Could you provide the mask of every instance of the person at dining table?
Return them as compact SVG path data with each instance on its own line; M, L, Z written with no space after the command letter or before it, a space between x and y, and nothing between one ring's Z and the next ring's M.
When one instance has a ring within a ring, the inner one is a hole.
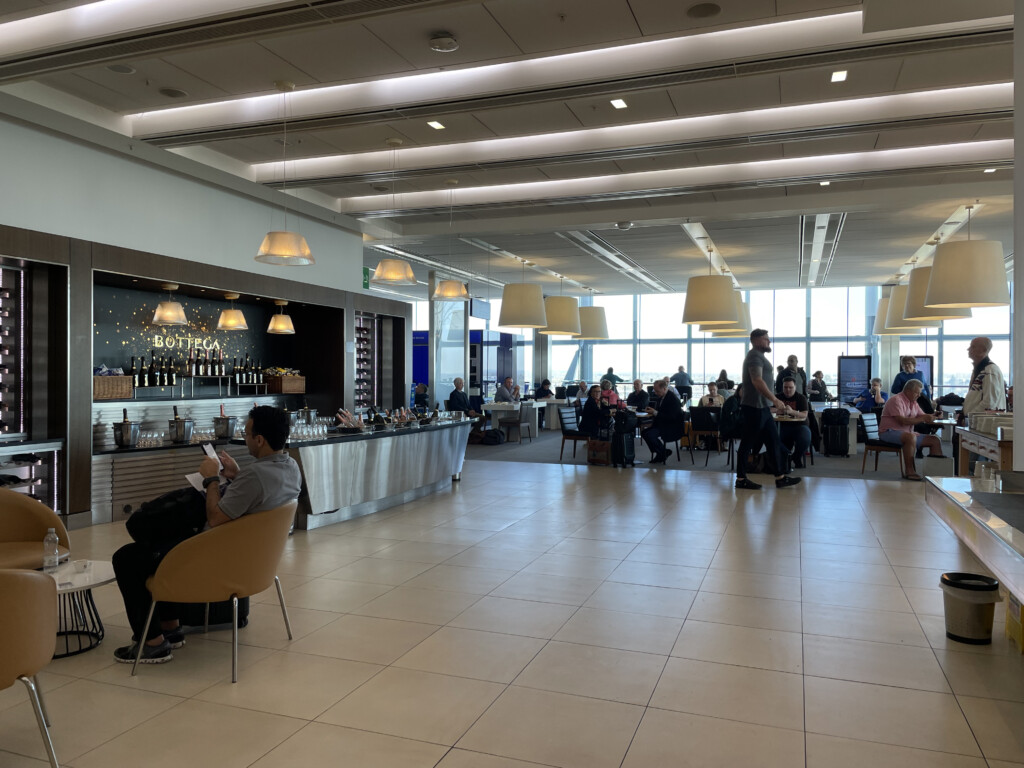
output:
M576 399L584 400L588 397L589 387L585 381L582 380L578 382L578 389L575 395Z
M928 385L924 380L923 374L916 369L916 357L909 355L905 355L900 358L900 363L901 369L894 378L889 391L891 395L899 394L910 380L917 380L922 382L922 395L926 398L930 398L930 393ZM919 403L923 409L923 403Z
M727 391L735 389L735 382L728 378L728 374L726 369L722 369L718 375L717 384L718 389L722 391Z
M613 367L609 367L606 373L602 378L602 381L606 380L610 382L613 390L617 391L617 384L625 381L614 373Z
M791 451L794 468L805 468L804 458L811 443L812 436L808 420L808 412L809 408L807 398L797 391L795 379L787 376L782 381L782 393L778 396L781 401L788 409L788 415L787 420L778 422L780 440L785 448Z
M829 402L831 399L831 395L824 380L823 371L815 371L809 385L808 399L812 402Z
M884 406L890 395L881 388L882 383L880 378L876 378L871 379L869 387L861 391L853 401L853 405L859 409L862 413L871 413L873 409L878 406Z
M592 438L596 438L602 428L607 427L609 418L610 418L608 408L602 404L601 399L602 391L600 385L593 385L589 390L587 398L584 403L578 431Z
M449 395L448 402L448 410L453 411L462 412L471 419L479 419L482 415L471 408L470 402L468 397L464 391L464 380L460 377L456 377L453 382L454 388Z
M628 394L626 401L626 405L639 411L645 411L649 404L649 395L644 387L641 379L635 379L633 382L633 391Z
M554 394L551 388L551 383L549 379L544 379L539 388L535 390L534 395L535 400L545 400L554 398ZM544 420L546 408L538 408L538 428L541 429L544 427Z
M512 377L506 377L503 383L497 387L494 402L499 403L514 403L520 401L520 389L518 385L513 386L513 381Z
M718 389L717 382L712 381L707 384L708 391L706 395L702 396L699 401L699 406L704 407L722 407L726 399L718 393Z
M903 453L904 465L907 479L919 481L923 479L917 472L915 462L915 454L927 446L929 450L929 456L943 458L942 445L938 436L917 434L914 430L915 425L931 423L935 417L922 411L917 401L922 391L923 383L915 378L907 381L902 391L888 400L883 409L879 425L879 440L900 447Z
M603 404L613 408L617 407L619 402L619 398L613 387L612 382L606 379L603 379L600 384L600 399Z
M666 442L675 442L682 437L684 429L684 418L679 397L672 391L664 380L659 380L654 383L654 397L658 400L657 407L648 406L645 410L652 417L650 426L642 434L643 439L650 449L653 455L650 463L664 463L672 452L665 446Z
M678 394L679 387L692 387L692 381L684 366L680 365L676 373L672 375L669 381L676 389Z

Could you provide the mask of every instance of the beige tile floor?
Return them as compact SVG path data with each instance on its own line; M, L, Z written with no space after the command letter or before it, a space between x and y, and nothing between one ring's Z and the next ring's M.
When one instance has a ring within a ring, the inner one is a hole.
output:
M230 684L229 633L190 637L168 665L143 667L136 679L110 655L129 635L118 593L112 585L95 592L109 634L99 650L54 662L41 674L61 763L72 768L347 765L363 768L439 768L754 766L965 768L1024 766L1024 657L1002 637L1001 619L990 647L964 646L945 639L938 576L945 568L984 570L924 505L921 484L812 478L793 489L736 493L727 475L468 461L462 480L449 491L383 513L292 537L281 569L296 639L287 641L273 591L254 598L250 626L242 631L240 681ZM34 721L21 686L0 691L0 768L44 766ZM106 559L127 538L122 525L104 525L72 533L74 556Z

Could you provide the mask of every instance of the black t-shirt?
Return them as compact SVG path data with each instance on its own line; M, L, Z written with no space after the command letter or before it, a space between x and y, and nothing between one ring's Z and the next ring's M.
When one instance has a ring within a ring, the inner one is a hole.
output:
M795 411L802 412L809 412L808 399L798 392L791 397L788 397L784 395L778 395L779 399L790 408Z

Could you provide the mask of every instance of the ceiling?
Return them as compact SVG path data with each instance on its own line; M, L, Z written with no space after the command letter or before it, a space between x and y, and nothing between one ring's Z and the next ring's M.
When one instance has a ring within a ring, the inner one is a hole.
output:
M473 295L493 295L502 282L528 279L570 294L683 291L692 275L725 270L745 289L887 284L930 258L933 242L968 236L964 205L971 205L970 237L1001 240L1008 259L1012 254L1013 91L1012 0L863 0L681 0L323 0L314 3L261 0L104 0L93 2L0 1L0 88L294 195L350 217L365 237L364 263L371 267L389 251L407 255L424 284L431 268L471 279ZM430 49L436 36L458 41L452 53ZM410 297L426 298L423 286L400 290Z

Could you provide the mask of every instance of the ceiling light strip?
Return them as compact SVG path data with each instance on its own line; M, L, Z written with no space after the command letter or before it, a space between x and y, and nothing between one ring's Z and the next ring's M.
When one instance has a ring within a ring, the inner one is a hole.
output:
M822 256L824 251L831 214L816 214L814 221L814 228L811 241L811 252L808 266L807 283L808 288L814 286L816 282Z
M469 280L487 284L499 288L504 287L505 283L462 268L455 267L432 258L420 255L406 249L384 244L368 243L365 247L377 251L397 256L404 259Z
M839 213L835 234L826 264L820 280L816 280L816 286L820 287L824 286L828 277L836 255L841 237L847 218L847 213Z
M674 288L613 246L593 231L579 231L559 232L555 231L555 235L573 244L582 251L623 275L658 292L674 292Z
M463 242L484 251L489 254L509 259L532 270L555 278L561 281L575 286L585 291L593 291L594 289L567 276L541 266L531 261L478 238L458 238Z
M712 240L709 234L700 222L687 222L680 225L693 242L702 252L716 274L729 276L732 280L734 288L739 289L739 282L728 266L719 249Z

